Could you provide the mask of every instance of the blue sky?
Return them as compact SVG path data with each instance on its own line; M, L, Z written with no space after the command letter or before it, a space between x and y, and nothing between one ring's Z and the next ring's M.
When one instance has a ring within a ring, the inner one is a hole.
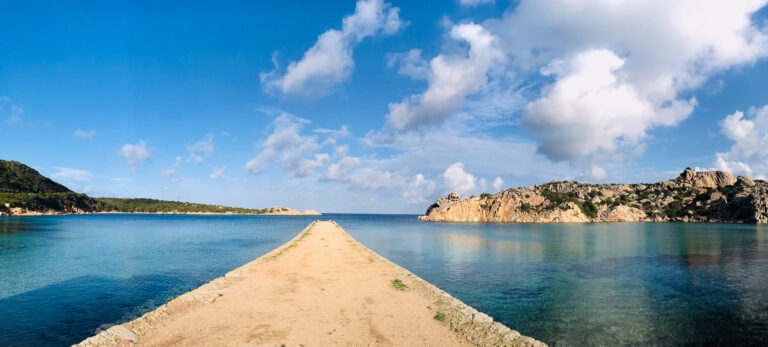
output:
M760 178L768 177L768 12L765 0L723 1L499 1L468 0L439 2L355 1L207 2L24 2L6 5L0 16L4 45L0 53L0 158L24 162L80 192L96 196L147 197L252 207L277 205L328 212L421 213L436 198L455 190L466 195L562 179L596 182L644 182L672 178L687 166L720 169Z

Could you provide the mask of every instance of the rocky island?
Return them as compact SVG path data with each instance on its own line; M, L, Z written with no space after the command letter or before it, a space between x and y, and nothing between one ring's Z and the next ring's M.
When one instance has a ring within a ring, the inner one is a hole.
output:
M0 160L0 216L53 215L99 213L142 213L165 214L248 214L271 215L321 215L316 210L308 210L301 212L293 209L276 206L270 208L254 209L195 203L139 198L94 198L85 194L77 193L58 183L42 175L37 171L24 164L14 161Z
M545 184L504 190L498 193L462 198L456 193L452 193L431 205L424 216L418 218L423 221L453 222L550 223L613 222L715 222L738 223L768 223L768 183L763 180L753 180L744 176L735 177L724 171L711 171L699 172L687 167L677 178L650 184L592 184L564 181L555 181Z

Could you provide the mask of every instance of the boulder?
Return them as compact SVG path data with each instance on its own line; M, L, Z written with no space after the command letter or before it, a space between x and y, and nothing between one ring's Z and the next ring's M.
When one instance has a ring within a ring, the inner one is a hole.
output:
M745 176L738 176L737 178L736 185L744 187L753 187L755 184L755 182L751 179Z
M460 198L459 194L455 192L452 192L446 197L450 200L456 200L460 199Z
M677 180L682 182L689 183L696 187L707 188L718 188L732 185L736 183L737 179L729 173L725 171L711 171L697 172L693 169L689 167L684 170L680 175Z
M135 333L129 329L122 325L115 325L106 330L107 332L116 337L123 339L128 340L134 343L139 343L139 336Z
M619 205L605 212L600 216L602 221L609 222L637 222L645 220L647 216L642 210L624 205Z

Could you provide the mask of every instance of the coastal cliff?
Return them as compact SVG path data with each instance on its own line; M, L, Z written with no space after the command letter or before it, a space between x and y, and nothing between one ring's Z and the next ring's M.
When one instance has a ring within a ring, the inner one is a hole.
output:
M446 222L559 223L605 222L663 222L667 221L700 222L768 223L768 182L761 180L753 180L744 176L735 177L724 171L697 172L688 167L675 179L649 184L590 184L562 181L527 187L509 189L493 194L461 198L458 194L452 193L431 205L424 216L418 218L423 221Z

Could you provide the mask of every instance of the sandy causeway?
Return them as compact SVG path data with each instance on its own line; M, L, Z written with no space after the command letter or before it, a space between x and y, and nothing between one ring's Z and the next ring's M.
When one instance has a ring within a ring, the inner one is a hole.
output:
M460 346L468 345L544 346L544 344L509 329L358 243L339 226L331 221L314 222L292 240L269 253L197 289L183 295L133 321L108 329L82 342L81 346L104 345L191 346L242 346L246 345L285 346Z

